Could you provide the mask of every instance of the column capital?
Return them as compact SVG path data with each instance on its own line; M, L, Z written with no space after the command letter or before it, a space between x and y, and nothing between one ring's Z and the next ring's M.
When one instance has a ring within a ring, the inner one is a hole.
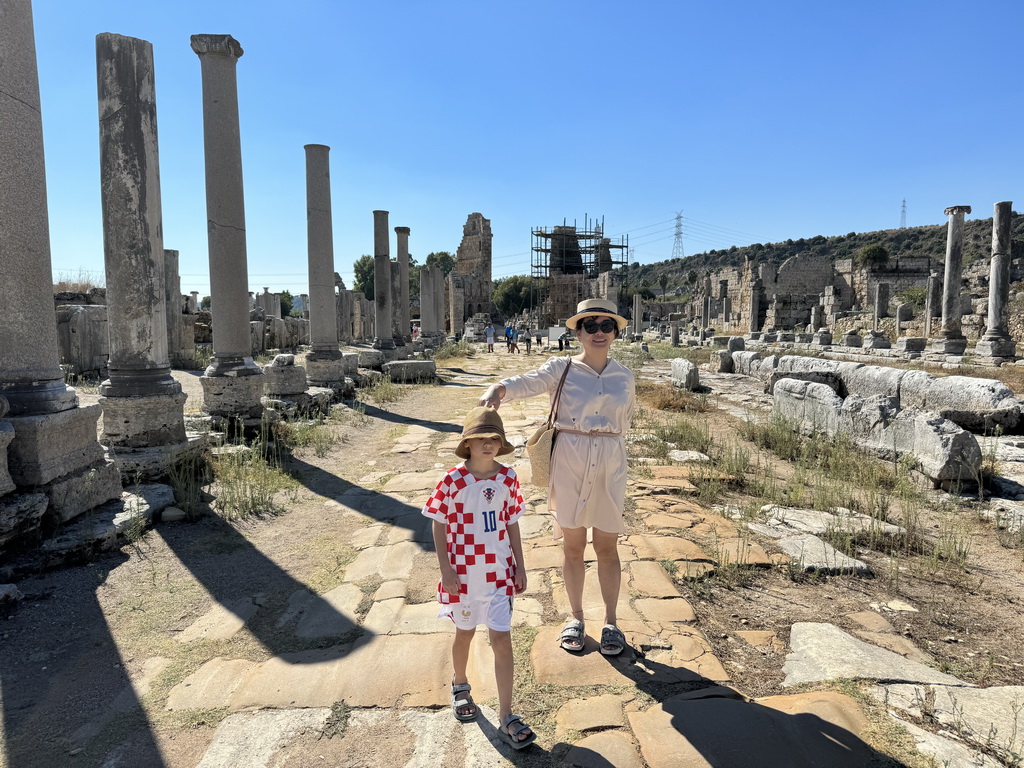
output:
M965 214L970 214L972 211L972 207L968 205L957 205L955 206L951 206L944 209L944 215L950 216L962 213Z
M308 151L313 150L325 150L330 151L330 147L326 145L314 143L304 145L304 150Z
M197 55L212 54L240 58L244 52L239 42L230 35L222 34L199 34L191 36L190 40L192 49Z
M399 226L395 226L394 230L396 234L408 236L411 231L409 227Z

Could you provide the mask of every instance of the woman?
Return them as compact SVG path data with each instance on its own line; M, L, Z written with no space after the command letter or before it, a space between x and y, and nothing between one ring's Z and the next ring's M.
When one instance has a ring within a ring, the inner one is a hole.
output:
M618 535L624 532L623 511L627 470L625 439L635 404L635 387L632 372L608 356L611 345L627 324L612 301L592 298L579 303L576 314L566 321L566 327L576 330L583 352L572 357L553 357L536 370L505 379L487 388L479 404L497 408L504 402L548 393L551 399L568 365L555 422L558 429L552 460L548 505L563 533L563 578L572 614L558 639L562 648L576 653L583 649L585 634L583 604L585 568L584 553L590 528L597 560L599 581L605 610L600 649L604 655L619 655L625 646L625 638L616 625L621 572L617 548Z

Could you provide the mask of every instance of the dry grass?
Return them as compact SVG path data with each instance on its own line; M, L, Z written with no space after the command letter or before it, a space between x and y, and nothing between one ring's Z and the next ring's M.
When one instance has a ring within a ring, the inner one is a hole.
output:
M661 411L684 413L702 413L708 411L710 407L706 395L683 390L666 383L657 383L647 380L636 381L636 393L638 401L648 407Z

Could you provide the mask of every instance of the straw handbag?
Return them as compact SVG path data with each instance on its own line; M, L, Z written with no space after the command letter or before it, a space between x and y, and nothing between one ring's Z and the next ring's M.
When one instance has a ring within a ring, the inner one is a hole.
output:
M531 482L535 485L541 487L548 487L550 480L550 465L557 429L554 425L557 417L557 410L561 392L571 364L571 358L560 380L554 397L547 421L536 430L526 443L526 450L531 466Z

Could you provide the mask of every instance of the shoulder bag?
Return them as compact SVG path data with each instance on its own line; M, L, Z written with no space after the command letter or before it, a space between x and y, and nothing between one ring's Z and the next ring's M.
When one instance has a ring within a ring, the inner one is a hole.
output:
M555 424L560 395L571 364L571 357L559 382L552 404L547 421L536 430L526 443L526 450L531 466L531 481L535 486L548 487L550 480L550 467L552 454L557 431Z

